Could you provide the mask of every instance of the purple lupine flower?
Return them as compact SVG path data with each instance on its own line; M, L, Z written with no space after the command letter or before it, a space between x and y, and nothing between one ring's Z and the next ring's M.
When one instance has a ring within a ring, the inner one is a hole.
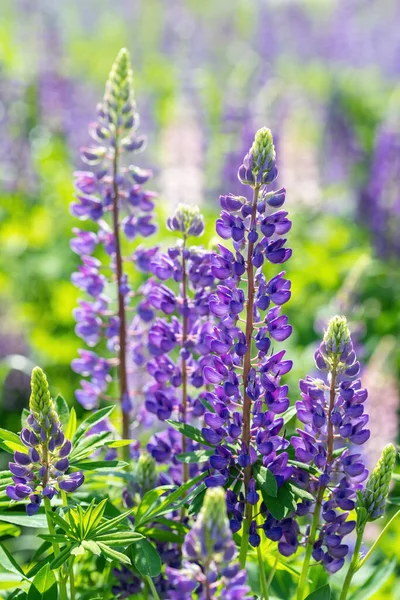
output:
M223 586L225 600L244 600L251 597L247 593L251 590L246 584L246 573L236 561L237 555L236 547L233 541L226 512L225 491L220 487L207 490L202 508L194 525L187 534L182 548L183 562L181 569L167 567L166 573L169 581L170 588L168 597L172 600L188 600L195 597L201 600L209 600L219 597L218 589Z
M75 236L71 242L72 250L81 256L81 263L72 277L73 284L90 296L90 301L82 299L74 313L77 323L75 331L90 347L94 347L105 338L107 350L112 355L105 358L80 349L81 357L73 361L72 368L90 380L82 380L82 388L76 392L76 398L85 408L90 409L98 405L99 397L106 392L111 378L111 370L116 367L120 386L120 403L123 415L123 436L128 437L129 416L133 406L133 390L130 384L130 371L135 361L138 338L136 324L129 326L127 311L134 295L125 272L121 249L123 231L128 241L154 234L153 214L155 194L142 188L151 176L151 171L130 165L127 159L128 153L137 153L144 148L145 138L135 133L140 119L136 112L132 84L132 74L127 50L121 50L114 64L107 83L104 98L97 110L97 121L89 126L89 132L96 145L81 149L82 158L93 170L75 172L76 199L71 205L71 213L82 221L88 220L94 222L95 231L74 229ZM110 259L111 278L117 289L117 303L108 296L110 271L107 266L104 275L102 262L93 256L101 245Z
M209 462L214 471L204 480L208 487L228 485L232 487L227 496L232 531L239 531L245 518L250 544L258 545L260 541L256 524L252 517L252 506L258 500L257 481L254 475L260 464L267 468L275 475L279 487L292 475L285 450L288 444L280 434L284 420L280 415L288 408L287 386L281 385L281 377L291 369L292 362L284 359L285 351L274 352L273 341L281 342L287 339L292 330L285 315L280 314L281 306L290 299L290 282L283 271L267 279L263 271L264 263L280 264L287 261L292 251L285 247L286 239L282 237L289 231L291 225L285 210L271 211L282 206L285 199L285 190L270 191L269 186L277 176L275 152L271 132L265 128L257 132L252 146L238 172L239 181L253 189L253 199L229 195L220 197L222 211L216 225L217 231L222 239L232 239L233 252L220 244L218 254L213 254L211 272L221 282L210 298L210 311L220 320L204 339L213 355L203 370L204 380L215 388L206 398L214 410L205 414L205 426L202 431L204 438L217 449Z
M361 368L356 358L346 318L337 316L331 319L321 344L314 356L317 368L328 373L326 381L309 377L299 382L303 400L296 402L297 417L304 426L291 440L297 461L311 465L316 469L316 475L312 477L303 471L299 484L314 496L316 502L308 502L298 505L297 513L303 515L309 512L322 512L323 523L317 537L315 529L311 531L307 539L313 548L312 555L316 561L320 561L331 574L342 568L349 546L342 541L353 529L357 523L347 517L355 507L357 490L361 490L368 475L362 456L356 449L369 439L370 432L366 427L368 418L363 408L368 394L357 377Z
M27 424L22 430L20 436L23 445L27 448L27 452L15 451L14 456L14 461L9 463L9 468L15 485L6 487L6 493L10 499L17 501L26 500L30 501L25 508L30 517L38 512L43 497L52 498L61 490L67 492L74 492L84 482L84 475L80 472L67 473L69 466L68 456L73 448L70 441L66 440L53 402L50 396L47 380L43 372L39 367L35 367L32 372L30 406L30 413L27 419Z
M175 213L167 222L169 229L178 233L183 238L166 253L158 252L149 263L149 268L154 277L148 283L146 298L148 305L159 315L150 326L148 333L148 349L150 356L146 369L153 380L145 388L145 406L150 413L154 414L162 421L172 418L185 422L204 415L204 407L200 399L204 393L201 389L205 384L203 369L209 362L209 349L205 339L212 329L209 302L210 294L214 289L214 277L210 274L211 262L211 254L200 247L187 247L187 239L191 236L198 237L203 233L204 227L203 219L197 207L186 205L179 205ZM164 444L174 436L171 432L165 436L162 453L150 443L149 450L157 460L173 451L172 447L164 450ZM188 481L189 466L185 463L178 468L183 472L183 482ZM181 452L185 453L192 444L182 435ZM179 292L175 293L166 283L179 283ZM176 482L177 466L172 465L172 477ZM174 353L179 349L179 356L176 360Z

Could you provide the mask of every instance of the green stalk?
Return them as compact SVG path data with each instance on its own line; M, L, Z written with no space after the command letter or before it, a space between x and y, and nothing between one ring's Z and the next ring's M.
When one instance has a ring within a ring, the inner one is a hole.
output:
M74 562L74 557L71 557L70 561L69 562L69 572L70 594L70 600L75 600L75 589L74 572L73 568ZM68 500L67 495L62 489L61 491L61 496L63 504L64 507L68 508ZM68 513L67 513L66 517L68 521L70 521Z
M357 572L360 567L359 563L359 559L360 549L363 537L365 525L357 532L356 542L352 558L343 586L339 600L346 600L347 596L353 576Z
M303 600L305 589L307 583L309 567L313 548L319 523L321 506L324 492L324 488L320 488L315 507L313 517L310 533L309 537L307 541L306 551L303 564L297 592L297 600Z
M261 600L269 600L268 587L265 573L264 562L262 557L260 545L257 548L257 553L258 561L260 572L260 580L261 596Z
M311 528L309 537L307 541L306 552L303 564L297 592L297 600L303 600L306 585L307 585L308 574L312 552L316 537L320 516L321 507L325 490L325 487L321 487L319 490L315 506ZM331 419L331 415L335 404L336 394L336 389L337 363L336 360L332 366L330 388L330 396L328 414L328 430L327 453L327 464L331 464L333 457L333 452L334 436L333 425Z
M251 366L252 335L254 328L253 316L254 310L255 285L254 278L254 268L252 260L254 247L254 243L249 241L248 245L246 269L247 279L246 325L245 331L247 350L243 360L243 420L242 441L245 445L248 451L250 450L251 434L251 412L252 402L246 391L248 384L248 379ZM252 518L252 507L247 501L245 504L245 518L243 524L243 529L240 553L240 564L243 569L246 564L247 553L249 542L249 530ZM257 216L257 203L260 186L254 187L250 229L255 224ZM252 476L252 467L250 465L244 468L244 480L245 496L246 496L250 480Z
M148 585L150 589L154 600L160 600L159 596L155 587L152 579L150 576L146 576L146 582Z
M56 535L55 529L52 522L51 517L52 510L50 500L46 497L44 497L44 505L48 528L50 535ZM61 573L60 568L58 571L58 583L60 595L60 600L68 600L67 590L65 581ZM58 543L54 542L53 543L54 556L58 556L60 552Z

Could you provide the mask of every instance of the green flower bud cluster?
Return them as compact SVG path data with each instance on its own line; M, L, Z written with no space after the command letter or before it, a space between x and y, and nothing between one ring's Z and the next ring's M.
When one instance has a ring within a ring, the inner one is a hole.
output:
M396 460L397 452L393 444L389 444L385 446L374 470L370 476L363 492L363 503L368 515L367 520L374 521L383 515L385 506L389 492L389 487Z
M328 326L323 339L325 345L326 353L338 355L342 354L350 340L350 333L346 317L337 315L329 321Z
M55 409L54 403L51 397L46 376L40 367L35 367L32 372L31 377L31 394L29 402L30 411L40 426L45 430L49 430L53 424L59 425L59 418Z
M158 478L155 461L151 455L147 454L141 454L133 470L133 475L135 479L135 483L141 496L142 496L147 492L155 488L157 484Z
M270 129L266 127L263 127L256 132L254 141L251 148L251 152L253 156L254 163L252 171L256 177L261 169L265 173L273 167L275 163L276 156L272 133Z

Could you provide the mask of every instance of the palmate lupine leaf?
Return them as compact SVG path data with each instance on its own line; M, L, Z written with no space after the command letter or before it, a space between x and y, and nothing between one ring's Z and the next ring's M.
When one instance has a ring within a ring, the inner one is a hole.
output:
M98 423L108 417L114 409L114 406L110 406L101 409L92 414L88 417L80 424L75 433L72 439L73 444L74 448L81 438L92 428Z
M53 600L57 595L57 581L54 572L50 568L48 564L45 564L35 576L29 589L27 596L27 600Z

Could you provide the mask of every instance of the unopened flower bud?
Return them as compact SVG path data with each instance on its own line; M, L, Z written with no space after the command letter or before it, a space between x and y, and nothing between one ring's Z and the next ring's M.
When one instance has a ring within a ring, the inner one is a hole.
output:
M383 515L385 506L389 492L389 487L396 460L397 451L393 444L387 444L384 448L375 468L369 478L363 493L363 498L364 506L367 511L369 522L377 519Z
M172 218L168 218L167 223L168 228L172 231L179 231L183 233L185 237L188 236L193 236L197 237L203 234L204 230L204 224L203 217L200 212L198 207L190 205L180 204Z

